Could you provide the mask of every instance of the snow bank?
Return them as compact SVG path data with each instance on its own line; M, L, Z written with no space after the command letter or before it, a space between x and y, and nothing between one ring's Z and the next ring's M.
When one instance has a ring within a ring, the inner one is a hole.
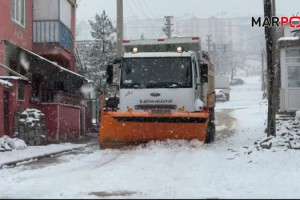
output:
M299 40L299 37L282 37L281 39L280 37L278 41L288 41L295 40Z
M27 148L27 147L26 143L22 140L17 138L11 138L8 136L4 136L0 138L0 151L10 151L14 149L17 150L22 150Z
M27 148L27 146L24 140L18 139L19 138L14 138L10 140L8 141L10 142L8 142L11 148L14 149L19 150L23 150Z

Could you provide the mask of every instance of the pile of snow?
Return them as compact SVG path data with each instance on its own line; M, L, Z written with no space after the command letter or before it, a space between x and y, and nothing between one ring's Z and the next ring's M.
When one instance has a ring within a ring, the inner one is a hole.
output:
M26 143L22 140L17 138L11 138L8 136L4 136L0 138L0 151L10 151L15 149L16 150L22 150L27 148L27 147Z
M299 40L299 37L282 37L277 41L290 41Z

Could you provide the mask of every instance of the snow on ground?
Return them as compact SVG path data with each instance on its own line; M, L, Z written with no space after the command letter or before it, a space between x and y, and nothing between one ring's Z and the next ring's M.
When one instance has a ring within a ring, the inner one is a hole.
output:
M26 149L16 150L18 149L12 149L12 151L2 152L0 152L0 166L7 163L22 160L33 158L33 157L45 155L75 148L79 148L85 146L84 144L75 144L67 143L63 143L61 144L53 144L45 146L29 146L28 145ZM1 196L1 192L0 193L0 198ZM1 175L1 171L0 169L0 173ZM1 191L1 187L0 190Z
M261 100L260 82L258 77L245 78L246 85L232 87L230 102L218 103L216 111L221 112L225 109L234 109L231 113L236 120L235 129L235 134L222 140L218 140L212 144L203 144L197 141L188 142L184 141L151 142L146 145L126 150L109 150L87 149L81 154L65 155L58 158L60 162L34 169L27 165L0 170L0 198L300 198L299 184L300 172L300 152L286 148L266 149L257 150L254 144L256 140L266 137L264 132L267 109L266 102ZM221 134L224 127L219 126L217 134Z

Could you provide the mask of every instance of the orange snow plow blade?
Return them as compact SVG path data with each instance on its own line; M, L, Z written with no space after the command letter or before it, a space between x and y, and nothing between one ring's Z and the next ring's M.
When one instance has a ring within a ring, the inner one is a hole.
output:
M206 138L206 132L208 124L209 113L205 112L197 113L191 113L181 112L169 114L151 114L147 112L104 112L101 116L101 122L99 132L99 138L100 148L117 148L129 145L145 143L153 140L156 141L161 141L167 139L174 139L178 140L182 139L190 141L191 140L196 139L204 142Z

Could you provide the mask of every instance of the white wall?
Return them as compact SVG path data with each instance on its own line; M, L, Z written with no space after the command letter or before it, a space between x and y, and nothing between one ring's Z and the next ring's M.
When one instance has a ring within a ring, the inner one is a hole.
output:
M281 69L281 89L280 102L282 102L280 106L280 110L283 111L295 111L300 109L300 90L299 83L300 79L297 75L297 67L299 72L300 64L300 56L298 53L294 53L291 55L287 55L287 50L294 50L299 52L300 48L294 48L296 47L293 48L287 48L281 49L281 57L280 61ZM290 67L296 69L290 69L294 71L289 72ZM297 76L292 76L292 75L296 75Z
M33 3L33 20L58 20L59 18L59 7L58 0L34 0Z
M71 11L72 7L68 0L60 0L60 19L70 30L71 28ZM54 0L50 0L52 1Z

